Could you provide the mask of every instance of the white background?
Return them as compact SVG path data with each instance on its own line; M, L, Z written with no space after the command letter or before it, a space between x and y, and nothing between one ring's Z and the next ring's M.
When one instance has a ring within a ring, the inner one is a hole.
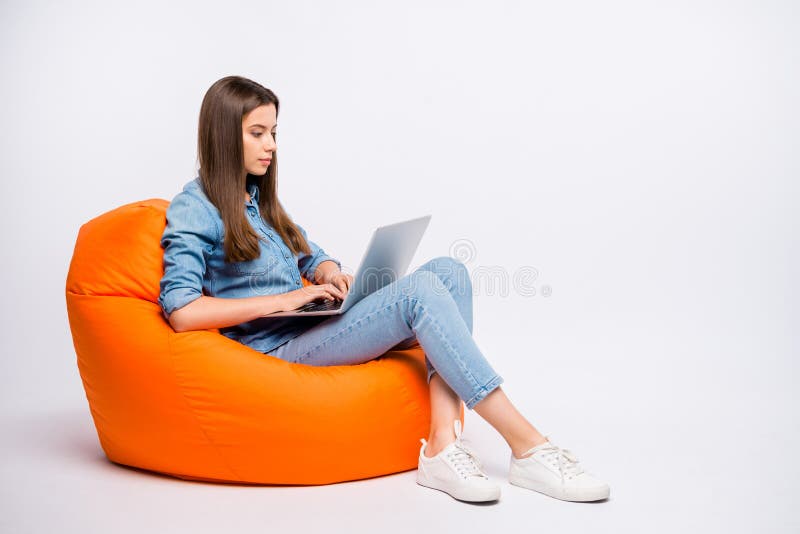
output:
M99 532L263 530L279 531L420 532L442 530L532 532L797 532L798 518L798 287L798 38L798 7L789 1L427 2L30 2L0 3L3 267L2 420L0 531L11 532L73 531ZM279 98L279 193L284 206L318 243L352 273L375 226L430 213L433 218L411 268L437 255L462 255L471 272L537 269L534 297L475 284L475 340L506 381L503 388L522 413L557 444L574 451L587 468L611 484L611 500L587 505L559 501L507 484L508 446L474 411L466 414L465 433L504 492L498 504L470 505L415 484L413 471L364 481L315 487L244 487L185 482L111 465L101 452L80 379L65 309L64 285L79 225L122 204L153 197L170 199L195 175L197 122L201 99L212 82L231 74L249 77L274 90Z

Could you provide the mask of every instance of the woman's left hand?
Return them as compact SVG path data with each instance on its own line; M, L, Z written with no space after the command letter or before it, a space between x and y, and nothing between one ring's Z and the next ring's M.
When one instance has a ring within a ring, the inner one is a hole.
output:
M340 271L331 274L327 276L323 283L328 283L332 284L338 288L346 295L352 283L354 278L352 275Z

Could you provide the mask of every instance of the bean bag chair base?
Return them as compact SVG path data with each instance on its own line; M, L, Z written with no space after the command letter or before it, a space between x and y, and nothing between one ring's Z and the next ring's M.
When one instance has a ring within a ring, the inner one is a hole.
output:
M81 379L102 450L110 461L187 480L225 483L310 485L356 480L416 469L421 438L427 438L430 424L430 403L423 349L417 345L405 350L392 350L362 365L316 366L287 362L227 338L216 329L176 333L164 318L157 299L163 268L160 239L166 224L167 200L151 199L127 204L92 219L80 226L66 282L66 306ZM464 403L459 414L463 424Z

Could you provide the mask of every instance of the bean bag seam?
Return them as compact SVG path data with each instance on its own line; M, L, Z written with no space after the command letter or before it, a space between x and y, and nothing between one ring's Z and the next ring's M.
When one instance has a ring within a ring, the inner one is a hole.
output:
M399 385L399 389L402 391L405 402L406 400L406 405L412 407L417 412L424 417L425 414L419 409L419 403L415 402L415 398L410 392L405 381L401 380L396 380Z
M67 290L66 295L82 296L99 297L107 297L126 298L141 301L147 302L158 305L157 301L150 300L149 298L136 296L115 294L111 293L98 293L94 292L90 293L88 292L86 293L76 292L72 290Z
M226 467L236 480L241 480L241 478L229 464L225 456L211 438L198 417L196 412L191 403L186 397L182 385L178 382L176 367L175 369L174 354L172 344L172 336L176 334L167 331L167 343L170 360L172 365L173 377L181 398L186 405L197 425L200 430L214 450L218 455Z

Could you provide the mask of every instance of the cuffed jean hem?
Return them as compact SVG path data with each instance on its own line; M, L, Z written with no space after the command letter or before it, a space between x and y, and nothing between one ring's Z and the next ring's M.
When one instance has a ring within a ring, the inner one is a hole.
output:
M465 402L465 406L469 409L472 410L474 406L505 381L500 375L497 375L480 389L475 395Z

